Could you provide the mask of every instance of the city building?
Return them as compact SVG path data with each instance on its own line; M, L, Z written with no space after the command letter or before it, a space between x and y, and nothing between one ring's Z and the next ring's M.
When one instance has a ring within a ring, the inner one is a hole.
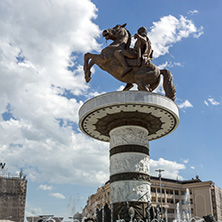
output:
M27 181L24 175L20 171L20 175L15 177L5 176L0 176L0 221L2 220L7 221L24 222L25 208L26 199Z
M0 222L13 222L15 221L7 220L0 220Z
M197 175L194 179L182 181L164 178L161 178L161 189L160 186L160 181L158 177L151 176L150 183L151 181L151 205L156 208L157 204L161 205L161 196L162 194L162 205L169 222L173 221L177 216L179 206L181 216L183 216L183 210L185 207L187 197L189 194L189 202L191 217L197 216L201 218L208 215L213 215L217 221L222 221L222 189L218 187L211 181L201 181ZM84 217L95 218L96 214L96 209L99 209L107 203L110 208L110 185L109 181L103 186L97 189L97 193L90 196L84 209L82 213ZM163 193L161 194L160 189Z
M64 218L62 217L56 217L53 215L40 215L38 216L32 216L26 217L27 221L30 222L47 222L45 221L50 222L62 222Z
M76 221L80 221L81 222L82 220L82 214L78 212L76 213L75 213L72 219Z

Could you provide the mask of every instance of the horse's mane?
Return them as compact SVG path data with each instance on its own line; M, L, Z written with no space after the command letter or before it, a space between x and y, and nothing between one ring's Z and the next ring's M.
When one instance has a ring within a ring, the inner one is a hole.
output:
M126 30L128 34L128 39L126 45L126 49L129 49L131 44L131 34L126 28Z

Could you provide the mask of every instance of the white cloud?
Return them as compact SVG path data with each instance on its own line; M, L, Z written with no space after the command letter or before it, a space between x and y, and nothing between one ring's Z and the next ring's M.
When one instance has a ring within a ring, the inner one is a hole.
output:
M160 82L158 86L153 92L158 93L164 95L165 95L165 92L163 86L163 77L161 74L160 78Z
M177 62L170 62L166 61L165 63L158 65L159 70L160 69L164 69L169 67L170 68L175 67L173 66L178 66L182 67L183 65L181 63Z
M116 90L118 91L122 91L123 90L125 86L124 85L120 85L120 87Z
M221 105L222 103L215 100L214 98L210 97L206 100L204 100L204 104L207 106L211 105L216 106Z
M189 167L192 169L195 169L195 167L193 166Z
M202 25L198 30L198 32L193 34L194 39L195 38L198 38L202 35L204 34L204 30L203 32L204 29Z
M179 104L178 103L178 107L181 109L184 109L193 107L193 105L187 100L186 99L183 103Z
M39 189L44 190L48 190L49 191L53 189L53 187L51 186L45 185L41 185L40 184Z
M204 103L206 106L209 106L208 102L205 100Z
M15 163L22 167L25 165L24 172L32 181L39 181L53 183L61 183L98 185L107 181L109 177L108 168L109 157L108 150L108 144L87 138L86 136L81 133L70 132L71 130L64 128L56 130L58 131L57 139L53 134L49 136L42 141L35 140L35 138L31 138L28 140L17 133L11 135L12 130L7 131L11 136L14 139L18 138L17 144L9 144L7 149L0 151L1 155L6 159L9 166L11 166ZM15 133L19 127L14 129ZM65 138L70 141L64 141ZM11 167L10 171L14 171Z
M196 38L203 34L203 27L202 27L198 29L191 20L187 19L186 17L182 16L178 19L175 17L171 15L167 16L165 16L161 18L159 22L153 22L153 27L152 25L151 30L148 34L149 37L152 43L152 45L154 52L154 57L156 58L167 53L169 53L169 48L173 46L174 43L181 41L182 38L186 38L192 35Z
M189 162L189 159L187 159L182 162L186 164Z
M179 174L180 170L184 170L186 168L184 164L176 163L178 162L166 160L162 158L157 159L159 160L152 160L151 158L150 163L151 175L156 176L159 174L154 170L163 169L165 170L162 173L162 177L167 178L183 180L183 177L180 175Z
M212 106L213 105L216 106L216 105L220 105L220 103L213 98L208 98L208 100Z
M105 182L109 179L108 166L109 157L108 150L108 144L93 140L76 131L78 122L78 111L83 102L77 99L79 95L96 95L89 91L89 86L85 83L82 66L78 64L75 56L72 52L79 53L101 49L96 40L101 32L98 26L92 22L96 17L97 9L90 0L40 1L19 0L15 4L10 1L0 1L0 26L1 30L0 43L0 112L9 118L0 116L0 156L6 161L10 171L15 172L17 166L22 167L30 180L45 183L63 183L97 185ZM198 31L192 22L181 16L179 20L172 16L166 16L153 25L149 38L159 37L153 43L155 56L162 55L168 52L169 47L180 39ZM51 189L42 185L41 189ZM66 68L72 67L73 72ZM161 45L157 44L160 39Z
M64 195L60 193L56 192L58 193L51 193L50 196L60 199L66 199Z
M200 12L197 10L190 10L189 9L188 14L195 15L193 14L198 14Z
M0 152L12 172L17 171L16 166L24 167L24 172L30 180L35 181L59 183L99 184L108 180L108 167L106 168L108 160L108 145L98 141L94 141L73 130L77 128L78 118L78 111L83 102L76 99L78 95L88 95L89 86L85 82L82 67L77 64L76 57L72 52L83 52L101 49L96 39L100 34L100 29L92 20L96 18L97 9L90 0L44 1L37 1L21 0L14 4L10 1L0 2L0 26L1 30L0 43L0 114L4 114L0 119ZM44 186L40 189L51 189ZM72 67L73 72L66 68Z
M122 91L125 87L127 85L122 85L116 90L118 91ZM133 84L133 87L129 90L137 90L137 85L135 84Z
M31 203L27 203L26 210L25 212L26 216L24 217L31 216L41 215L43 212L41 208L31 207L29 204Z

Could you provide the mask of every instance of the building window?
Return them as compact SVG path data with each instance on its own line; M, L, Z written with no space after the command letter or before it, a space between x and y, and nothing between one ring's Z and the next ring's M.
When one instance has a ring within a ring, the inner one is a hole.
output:
M155 193L156 191L156 189L151 187L151 192Z
M174 209L169 208L168 210L167 208L167 213L172 214L174 214Z
M173 204L174 202L174 200L172 199L167 199L167 203L169 203Z
M158 187L157 192L160 193L160 188L159 189ZM162 193L164 193L164 190L162 188Z
M167 189L166 192L168 194L173 194L173 190L171 190Z
M156 198L154 197L152 197L152 201L153 203L156 202Z
M161 203L161 198L158 198L158 202ZM165 202L165 198L162 198L162 202L164 203Z
M181 195L186 195L186 190L182 190L181 193Z

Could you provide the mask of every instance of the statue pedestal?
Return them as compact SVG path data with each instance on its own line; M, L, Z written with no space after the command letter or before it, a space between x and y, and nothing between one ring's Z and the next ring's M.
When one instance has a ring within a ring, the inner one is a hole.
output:
M147 216L145 209L149 200L151 203L150 190L149 148L149 141L157 139L167 135L176 129L179 123L179 115L177 105L170 99L161 95L144 91L124 91L108 93L98 96L88 101L80 108L79 115L80 119L79 126L83 133L95 139L110 142L110 184L111 188L110 195L110 203L113 207L113 221L117 220L118 216L122 219L129 220L128 210L131 205L135 210L135 218L139 219L143 219Z

